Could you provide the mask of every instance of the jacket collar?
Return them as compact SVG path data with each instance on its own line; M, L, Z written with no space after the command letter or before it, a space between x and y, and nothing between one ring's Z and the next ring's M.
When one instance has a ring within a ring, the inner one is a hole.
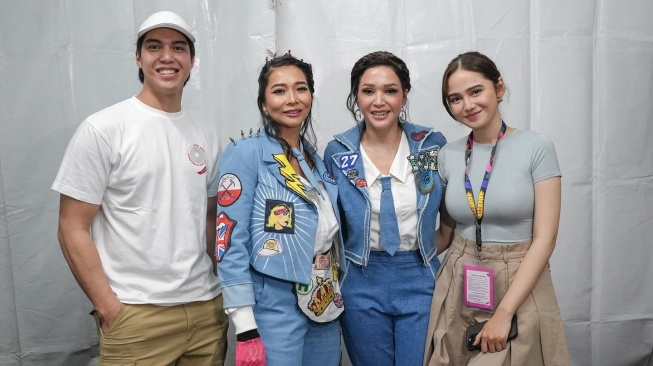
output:
M411 152L418 151L421 147L423 142L434 129L413 124L409 122L399 122L407 138ZM350 151L354 151L359 150L361 134L365 127L363 123L357 123L357 125L350 129L340 134L335 135L334 138L346 147Z

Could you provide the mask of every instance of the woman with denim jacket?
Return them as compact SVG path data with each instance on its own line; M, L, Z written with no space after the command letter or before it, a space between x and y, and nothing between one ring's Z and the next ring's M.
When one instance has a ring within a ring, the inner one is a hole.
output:
M368 54L357 61L351 72L351 91L347 101L348 107L357 122L355 127L334 137L325 150L325 164L337 183L339 194L339 206L343 220L343 229L347 274L341 287L347 306L341 321L346 348L354 365L421 365L428 321L428 310L439 265L436 254L435 231L441 196L441 187L436 168L437 153L446 142L443 134L405 121L407 96L411 88L408 68L402 60L388 52L381 51Z
M314 90L312 66L287 54L266 62L260 73L258 103L264 130L233 141L225 150L220 163L216 246L217 266L223 290L224 306L236 329L236 366L318 365L337 366L340 361L340 329L338 319L344 307L338 280L342 245L337 204L337 188L316 151L311 114Z

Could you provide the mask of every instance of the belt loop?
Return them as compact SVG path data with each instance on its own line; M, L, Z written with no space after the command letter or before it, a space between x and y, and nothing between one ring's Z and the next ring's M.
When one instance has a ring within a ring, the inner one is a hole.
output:
M510 245L504 245L506 244L502 245L502 251L503 255L504 263L508 264L509 260L509 255L508 255L509 250L508 250Z

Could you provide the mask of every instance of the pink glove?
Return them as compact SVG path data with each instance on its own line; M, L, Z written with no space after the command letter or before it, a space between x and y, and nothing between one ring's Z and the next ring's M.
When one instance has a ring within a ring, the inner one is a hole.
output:
M235 363L236 366L266 366L266 358L263 344L260 338L255 338L247 341L240 341L236 342Z

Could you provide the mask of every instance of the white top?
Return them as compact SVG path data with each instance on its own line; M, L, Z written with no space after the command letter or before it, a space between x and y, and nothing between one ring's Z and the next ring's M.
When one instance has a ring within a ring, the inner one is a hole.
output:
M398 251L409 251L418 249L417 234L418 217L417 212L417 196L414 175L408 159L410 152L406 135L402 134L399 146L389 171L392 177L391 184L392 193L401 241ZM370 237L370 250L382 251L380 240L380 201L382 186L379 178L384 176L371 160L361 144L360 148L371 206Z
M101 206L91 225L91 233L99 253L104 271L114 292L122 303L171 305L213 299L220 293L219 282L212 270L212 261L206 253L206 214L208 197L217 195L217 169L220 147L217 130L185 112L168 113L152 108L133 97L88 117L78 128L68 146L52 189L78 200Z
M316 190L311 186L310 182L303 177L299 176L300 181L306 186L308 195L316 205L318 213L318 222L314 242L314 254L322 254L330 250L333 244L334 240L336 240L339 227L330 199L323 182L321 181L318 182L321 195L318 195Z

